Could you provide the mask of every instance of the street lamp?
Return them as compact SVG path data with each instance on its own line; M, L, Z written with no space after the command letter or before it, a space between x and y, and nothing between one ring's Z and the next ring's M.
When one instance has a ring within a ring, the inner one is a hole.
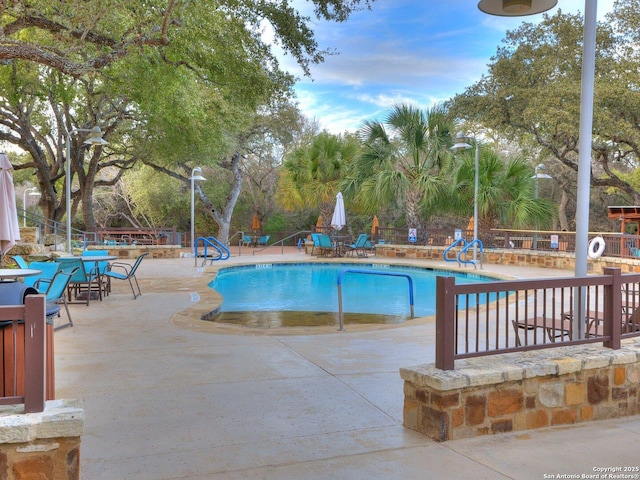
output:
M535 166L535 174L531 178L535 178L535 194L534 196L535 200L538 200L539 194L539 178L545 179L549 179L553 178L549 175L544 173L539 173L539 170L545 170L546 166L542 163ZM535 230L533 240L533 250L537 252L537 245L538 235L537 237L538 223L536 216L535 223Z
M477 243L478 217L478 200L479 178L479 146L477 141L474 137L475 149L474 183L474 210L473 217L474 221L473 228L473 261L475 266L477 259ZM473 147L466 142L467 139L462 132L459 132L456 137L457 143L451 147L452 151L456 152L473 148Z
M192 252L195 259L196 257L196 266L197 262L196 248L194 239L195 235L195 181L205 181L206 179L201 174L202 172L201 167L196 167L192 169L191 176L191 220L190 218L191 226L191 242ZM196 176L196 172L198 175Z
M597 0L585 0L585 9L583 42L579 139L578 174L576 217L575 258L574 277L585 277L587 273L590 185L594 86L595 80L595 56L597 13ZM575 302L575 310L573 330L573 339L584 338L586 305L585 287L576 287ZM510 3L509 0L481 0L477 6L480 10L493 15L510 16L523 15L513 12L505 11L505 3ZM549 9L556 5L557 1L551 0L536 0L536 7L529 10L527 14L540 13ZM516 0L516 3L531 3L531 0Z
M39 193L37 187L31 187L24 190L23 195L23 227L26 227L27 206L26 202L27 198L27 192L30 192L28 196L41 196L40 191Z
M66 137L66 192L66 203L67 213L66 224L67 250L69 254L72 254L72 250L71 239L72 235L71 226L71 217L72 213L71 202L71 136L80 132L91 133L91 136L82 143L92 145L105 145L109 143L102 138L102 132L99 126L96 126L91 129L74 128L71 132L67 132Z

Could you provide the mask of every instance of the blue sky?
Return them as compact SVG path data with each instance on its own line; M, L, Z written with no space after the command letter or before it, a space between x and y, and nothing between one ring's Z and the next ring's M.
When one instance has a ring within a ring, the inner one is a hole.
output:
M316 119L323 128L333 133L356 130L364 120L382 119L386 111L395 104L411 103L424 109L450 98L475 82L487 71L487 66L508 30L514 30L523 22L539 22L543 15L514 18L497 17L484 14L477 9L477 0L449 0L445 2L429 0L377 0L370 11L357 12L344 24L318 23L315 31L320 47L337 49L340 54L328 57L324 63L312 66L312 78L305 78L290 58L282 58L283 67L299 76L296 91L300 108L308 117ZM584 12L584 0L559 0L557 6L548 13L554 13L559 7L564 12ZM613 0L599 0L598 5L598 19L612 9Z

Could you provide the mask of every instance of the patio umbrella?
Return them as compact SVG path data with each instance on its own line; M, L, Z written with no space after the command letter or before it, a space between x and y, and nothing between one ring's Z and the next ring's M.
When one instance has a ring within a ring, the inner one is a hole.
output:
M471 235L474 229L474 217L472 216L469 221L467 228L467 235ZM471 233L469 233L470 231Z
M260 230L260 223L258 214L256 211L253 216L252 223L251 227L254 232Z
M379 228L379 221L377 216L376 214L373 218L372 226L371 230L371 234L373 235L377 234L376 233L377 228Z
M319 215L316 224L316 230L317 232L321 232L322 230L322 226L323 220L322 215Z
M20 240L19 227L15 198L15 194L11 169L13 168L6 155L3 152L0 156L0 259L9 249L15 245L17 240Z
M345 226L346 222L345 212L344 205L343 197L341 192L338 192L336 199L336 203L333 214L331 222L331 227L337 230L341 230Z

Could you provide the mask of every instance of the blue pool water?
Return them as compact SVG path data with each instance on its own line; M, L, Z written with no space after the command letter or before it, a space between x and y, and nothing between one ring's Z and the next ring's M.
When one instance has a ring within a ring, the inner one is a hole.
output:
M406 274L412 278L414 290L414 308L416 317L435 315L436 296L435 283L436 276L455 276L457 283L471 283L495 280L491 278L478 275L422 268L364 264L338 264L300 263L296 264L263 264L233 267L220 269L215 279L208 285L224 297L220 312L338 312L338 297L337 280L339 272L350 269ZM408 318L410 311L408 280L403 277L383 276L364 274L344 273L342 281L343 312L348 313L383 315L396 318Z

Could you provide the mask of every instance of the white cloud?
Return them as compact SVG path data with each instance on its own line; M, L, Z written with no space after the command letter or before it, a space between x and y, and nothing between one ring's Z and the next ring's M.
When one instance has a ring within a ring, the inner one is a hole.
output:
M481 78L507 31L515 29L523 22L539 21L540 15L518 19L488 16L469 6L471 0L450 0L446 2L417 2L410 0L377 0L370 11L357 12L344 24L318 23L315 31L320 46L336 48L341 54L327 57L325 62L311 67L313 80L302 76L290 57L281 57L284 65L301 78L296 87L300 108L309 117L317 119L324 128L337 133L356 130L365 120L374 119L396 103L412 103L425 108L444 101L463 91ZM584 0L559 0L559 6L563 12L573 13L584 10ZM599 0L598 18L603 19L606 13L612 10L614 0Z

